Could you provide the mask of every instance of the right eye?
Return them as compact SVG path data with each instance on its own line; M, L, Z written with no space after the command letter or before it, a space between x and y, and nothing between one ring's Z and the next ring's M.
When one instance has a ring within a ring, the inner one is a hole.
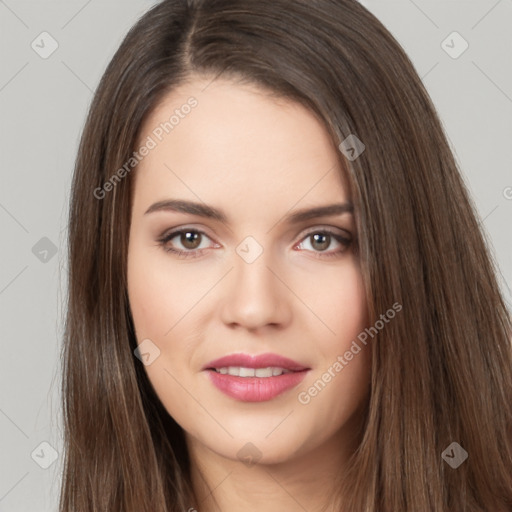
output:
M202 255L206 249L210 248L212 246L201 247L203 238L209 238L205 233L197 229L185 228L180 228L182 229L175 230L165 235L158 240L160 244L166 252L173 253L182 258L198 257ZM181 244L183 249L175 247L175 244ZM170 243L175 239L177 240L173 243Z

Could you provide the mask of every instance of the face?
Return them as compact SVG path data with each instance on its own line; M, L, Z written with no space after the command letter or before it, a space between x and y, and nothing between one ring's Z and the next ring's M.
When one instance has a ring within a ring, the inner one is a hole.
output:
M188 443L235 461L248 453L263 463L284 462L334 443L339 448L353 434L354 419L369 390L370 349L360 344L360 351L354 350L354 341L366 326L365 293L356 249L357 239L349 189L338 152L321 122L303 106L289 100L277 100L259 89L222 80L211 82L197 78L169 94L144 123L138 147L149 147L135 172L128 256L128 294L138 342L145 357L145 370L164 407L186 433ZM331 211L311 211L337 204Z

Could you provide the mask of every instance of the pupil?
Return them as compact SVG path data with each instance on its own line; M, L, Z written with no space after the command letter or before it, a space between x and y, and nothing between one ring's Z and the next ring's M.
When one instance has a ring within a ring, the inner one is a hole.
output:
M189 249L194 249L200 244L194 243L198 241L199 237L199 233L191 232L187 232L182 234L182 240L183 245Z
M317 244L317 248L321 251L322 251L328 248L330 240L330 235L316 234L314 236L313 234L314 243L319 243L319 247Z

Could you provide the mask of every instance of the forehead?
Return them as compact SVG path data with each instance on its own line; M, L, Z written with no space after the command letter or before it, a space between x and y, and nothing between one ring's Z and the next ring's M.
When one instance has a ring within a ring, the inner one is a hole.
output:
M288 208L299 202L314 204L349 200L350 196L342 166L342 160L324 125L309 109L292 100L277 98L254 86L237 84L226 80L196 78L170 92L151 113L142 126L138 146L146 144L153 147L138 165L135 175L135 196L145 203L176 196L213 203L226 201L233 205L246 206L249 212L257 203L260 209L278 204Z

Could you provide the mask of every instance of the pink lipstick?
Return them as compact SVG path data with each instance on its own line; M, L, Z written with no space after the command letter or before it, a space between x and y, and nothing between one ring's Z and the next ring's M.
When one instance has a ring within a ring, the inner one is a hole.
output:
M221 391L227 395L238 400L248 402L258 402L270 400L299 384L304 378L310 368L290 359L274 354L268 353L255 356L244 354L234 354L217 359L204 366L202 370L207 371L212 383Z

